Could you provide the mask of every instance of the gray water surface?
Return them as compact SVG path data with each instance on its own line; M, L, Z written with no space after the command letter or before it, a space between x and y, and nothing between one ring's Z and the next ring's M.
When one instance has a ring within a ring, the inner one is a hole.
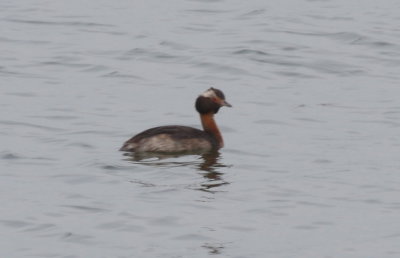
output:
M0 3L1 30L0 41L0 257L54 257L58 258L93 257L233 257L238 258L335 257L400 257L400 160L398 156L400 149L400 74L400 2L396 0L379 1L309 0L260 1L187 0L157 1L87 1L4 1ZM212 155L194 155L156 159L135 160L117 151L123 142L136 133L153 126L177 124L201 127L193 106L195 98L210 86L222 89L233 108L222 108L216 118L225 139L225 148Z

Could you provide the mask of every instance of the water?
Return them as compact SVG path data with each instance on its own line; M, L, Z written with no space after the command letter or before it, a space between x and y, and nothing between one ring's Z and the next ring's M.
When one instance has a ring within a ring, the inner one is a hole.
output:
M0 161L1 167L0 178L0 257L242 257L399 257L400 163L398 156L400 145L399 65L400 59L399 1L351 1L225 1L54 1L1 1L0 6L2 28L0 38ZM167 124L179 124L200 127L193 106L195 97L210 86L222 89L233 108L223 108L216 116L227 146L215 155L177 157L162 159L133 160L117 151L123 142L134 134L150 127Z

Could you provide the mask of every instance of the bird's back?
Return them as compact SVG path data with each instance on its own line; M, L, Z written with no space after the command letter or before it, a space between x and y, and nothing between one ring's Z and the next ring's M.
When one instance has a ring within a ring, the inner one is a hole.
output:
M170 125L172 126L165 126L155 127L144 131L136 135L126 142L123 145L120 150L124 151L139 152L169 152L167 153L176 152L176 153L183 152L187 152L211 150L217 146L216 140L209 134L201 130L195 128L184 126Z

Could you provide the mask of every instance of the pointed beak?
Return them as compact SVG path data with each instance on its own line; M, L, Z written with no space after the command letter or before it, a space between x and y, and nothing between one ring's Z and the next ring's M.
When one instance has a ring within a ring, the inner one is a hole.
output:
M224 99L222 102L222 106L231 107L232 107L232 105L226 101Z

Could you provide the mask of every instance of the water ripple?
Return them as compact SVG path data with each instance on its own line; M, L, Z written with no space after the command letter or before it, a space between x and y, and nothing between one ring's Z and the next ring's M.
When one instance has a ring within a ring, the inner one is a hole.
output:
M0 38L0 42L18 43L22 43L30 45L38 45L49 44L52 42L44 40L40 40L22 39L9 38L7 37L1 36Z
M12 18L14 19L5 19L8 21L18 23L23 23L35 25L42 25L61 26L71 26L90 27L115 27L114 25L98 23L90 22L74 21L68 22L70 21L60 21L62 22L54 21L34 20L22 19L18 19Z
M260 50L246 49L243 49L235 51L234 50L233 54L238 55L244 55L261 56L270 56L270 54Z
M1 158L7 160L15 160L22 159L23 157L17 154L11 153L4 153L6 154L2 154Z
M109 211L109 210L103 208L93 207L85 205L62 205L62 207L70 208L75 210L80 211L87 213L103 213Z
M34 128L49 131L56 132L60 132L64 131L64 129L53 127L41 125L30 123L24 122L10 121L4 120L0 120L0 125L11 126L20 126Z
M17 220L0 220L0 223L8 227L17 228L25 228L29 226L32 226L33 224L29 222Z

